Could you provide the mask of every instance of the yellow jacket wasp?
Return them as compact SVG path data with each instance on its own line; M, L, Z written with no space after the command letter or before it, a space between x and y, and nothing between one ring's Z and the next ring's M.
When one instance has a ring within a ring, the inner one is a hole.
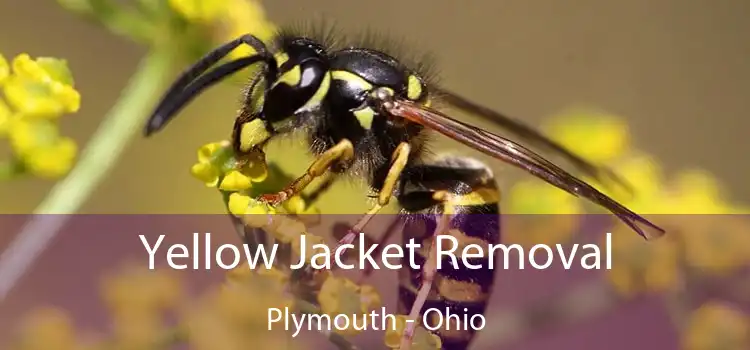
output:
M663 230L536 153L515 142L452 118L432 106L438 101L495 122L520 138L566 158L585 174L599 180L615 176L605 169L594 166L523 124L430 83L429 76L423 69L406 64L372 45L338 46L325 35L306 34L293 30L281 30L270 48L252 35L244 35L213 50L188 69L175 81L153 113L144 130L147 136L161 129L189 102L207 88L240 70L260 62L263 67L244 92L244 102L234 125L232 139L234 149L239 155L262 149L267 142L275 137L301 131L307 135L311 152L317 157L306 173L278 193L264 195L262 199L272 204L277 204L304 190L315 178L330 172L365 178L377 195L377 202L352 231L357 232L395 196L404 213L449 214L455 218L477 213L498 216L500 195L491 172L483 163L466 157L446 156L431 159L425 156L424 148L427 131L435 131L495 158L511 164L573 195L583 197L607 209L642 236L652 238L665 234ZM423 271L404 271L400 290L400 305L415 321L429 307L441 306L463 315L483 314L494 276L486 271L473 271L474 277L435 271L434 251L423 253ZM445 349L466 349L473 336L473 332L438 331ZM224 63L207 71L241 44L255 49L255 54ZM500 241L499 220L479 234L471 237L491 244ZM433 234L447 234L450 222L441 220ZM404 334L402 349L407 349L414 329L410 327ZM419 242L431 240L433 232L418 235ZM350 243L355 237L350 233L340 243Z

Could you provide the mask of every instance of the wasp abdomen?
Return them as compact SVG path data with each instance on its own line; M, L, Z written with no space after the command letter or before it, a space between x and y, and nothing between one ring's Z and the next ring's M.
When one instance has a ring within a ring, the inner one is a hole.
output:
M422 317L419 321L429 329L433 330L443 339L443 349L466 349L477 330L484 327L484 315L495 278L493 272L489 267L490 256L466 257L461 254L467 244L477 244L487 254L486 246L500 242L499 193L491 171L481 163L469 158L449 157L428 164L414 166L405 170L400 187L399 201L404 210L404 244L412 239L422 247L415 256L415 263L421 269L412 269L407 263L401 272L399 294L399 312L408 313L415 301L417 293L423 281L423 270L428 258L432 243L439 239L443 252L453 251L442 256L432 284L432 289L420 313ZM435 230L444 213L453 214L449 227L441 238L435 237ZM448 193L447 199L439 200L438 193Z

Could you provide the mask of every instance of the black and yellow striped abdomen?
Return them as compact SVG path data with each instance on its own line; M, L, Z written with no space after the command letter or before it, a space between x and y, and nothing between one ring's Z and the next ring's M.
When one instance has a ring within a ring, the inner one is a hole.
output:
M451 257L442 256L440 269L435 274L431 291L420 313L430 312L424 319L428 326L435 327L442 323L443 327L434 331L443 339L443 349L466 349L476 333L470 324L461 324L476 315L484 315L495 279L494 271L488 268L489 256L466 259L470 266L483 266L479 268L470 268L464 264L461 253L467 244L478 244L486 255L488 245L500 243L499 191L491 171L480 162L467 158L443 158L430 164L414 166L406 170L403 176L399 196L405 222L403 241L405 245L411 238L422 247L415 256L415 265L421 267L425 265L432 243L435 239L434 232L443 213L451 213L452 217L448 230L445 234L454 237L458 247L454 252L458 262L455 266ZM399 313L408 313L411 309L423 280L423 270L410 268L409 264L405 264L400 274L399 299ZM442 246L444 250L452 248L453 240L443 239ZM445 200L439 200L443 193L448 195ZM475 325L480 325L477 317Z

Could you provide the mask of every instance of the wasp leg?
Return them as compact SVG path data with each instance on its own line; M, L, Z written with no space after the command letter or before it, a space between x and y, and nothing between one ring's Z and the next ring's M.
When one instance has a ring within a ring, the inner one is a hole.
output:
M425 304L430 293L432 292L435 276L437 272L437 246L434 239L430 245L428 256L425 263L422 267L422 278L420 286L408 315L409 322L407 322L402 338L399 349L406 350L410 348L416 327L416 323L419 319L422 313L422 309ZM433 237L447 233L451 217L455 209L449 202L449 195L445 192L439 192L435 194L434 199L445 202L443 207L445 211L438 224L433 234Z
M400 220L393 220L386 230L381 236L376 239L372 239L377 245L377 247L373 253L373 255L379 255L384 248L384 244L396 231L400 223ZM360 284L364 283L370 276L374 270L374 267L371 265L367 265L363 273L358 280L357 283ZM369 234L367 237L369 238Z
M429 325L440 337L443 343L443 349L467 349L476 332L471 325L462 324L464 319L473 320L475 316L484 314L495 278L488 264L490 258L486 249L488 244L495 244L500 241L499 192L491 171L483 164L470 158L456 157L444 157L426 164L411 166L405 170L400 182L398 200L403 210L402 215L405 219L403 238L404 243L412 240L421 247L414 256L415 268L407 264L400 272L399 313L408 313L412 322L407 322L400 349L409 349L417 324ZM477 244L485 254L480 257L464 257L472 266L464 266L461 248L469 244ZM440 247L448 252L455 242L459 244L454 251L457 267L452 256L438 255L436 242L440 236L451 236L451 240L443 239ZM429 309L428 318L423 314ZM449 319L445 312L452 314Z
M304 199L307 206L312 206L319 200L321 196L328 192L328 191L334 184L339 178L339 174L327 172L324 178L318 187L306 194L302 194L303 199Z
M354 149L352 144L349 140L344 139L320 155L316 159L309 167L306 173L295 180L283 190L274 194L268 194L261 196L261 200L273 205L277 205L291 197L300 193L315 179L325 174L335 163L340 162L346 163L351 161L354 156Z
M390 202L399 179L408 162L411 150L411 146L407 143L401 143L396 149L393 154L391 164L382 187L379 192L377 202L352 228L348 234L339 241L339 245L352 243L355 239L358 232L361 232L364 227L371 219L375 215Z

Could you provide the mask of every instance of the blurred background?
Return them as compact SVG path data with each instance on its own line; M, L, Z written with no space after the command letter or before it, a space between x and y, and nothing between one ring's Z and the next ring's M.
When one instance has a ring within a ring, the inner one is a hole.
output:
M746 59L750 56L749 26L750 2L741 0L709 1L698 0L624 1L524 1L460 2L440 0L382 1L373 2L333 0L303 1L281 0L262 2L267 21L278 25L319 17L332 19L344 33L373 29L414 44L415 50L432 52L437 59L441 84L471 99L535 125L565 125L565 116L583 108L627 124L631 147L654 158L665 174L679 174L683 169L699 169L721 186L721 200L739 205L750 202L748 151L750 72ZM203 144L228 138L243 82L233 81L210 90L187 108L166 130L148 141L137 135L77 212L92 214L189 214L225 212L219 195L197 183L188 170L195 161L195 150ZM82 99L79 112L60 118L60 133L71 137L83 149L149 49L92 21L86 21L53 1L28 0L0 2L0 51L9 62L20 53L66 59ZM0 184L0 213L30 214L57 182L23 177ZM368 208L365 199L351 195L358 189L340 183L320 206L324 213L359 213ZM291 173L303 171L311 158L284 153L283 159L274 159L274 146L267 154ZM568 132L576 148L606 147L595 134ZM495 167L504 188L511 188L519 174L499 164ZM515 343L506 348L529 349L552 348L553 340ZM676 336L666 329L661 347L650 346L648 341L637 343L646 348L677 348ZM450 141L438 141L436 148L466 151ZM0 247L5 247L15 233L3 229ZM579 348L596 348L591 337L578 341ZM174 71L186 66L187 59L174 59ZM620 133L583 124L578 129ZM663 186L682 181L665 175ZM38 300L26 300L27 305L45 302L41 294ZM698 347L694 349L736 349L732 347ZM60 260L76 252L58 252ZM484 348L494 348L490 341L483 342ZM705 201L720 200L710 196L699 199ZM739 336L747 341L747 328ZM73 4L87 1L60 1Z

